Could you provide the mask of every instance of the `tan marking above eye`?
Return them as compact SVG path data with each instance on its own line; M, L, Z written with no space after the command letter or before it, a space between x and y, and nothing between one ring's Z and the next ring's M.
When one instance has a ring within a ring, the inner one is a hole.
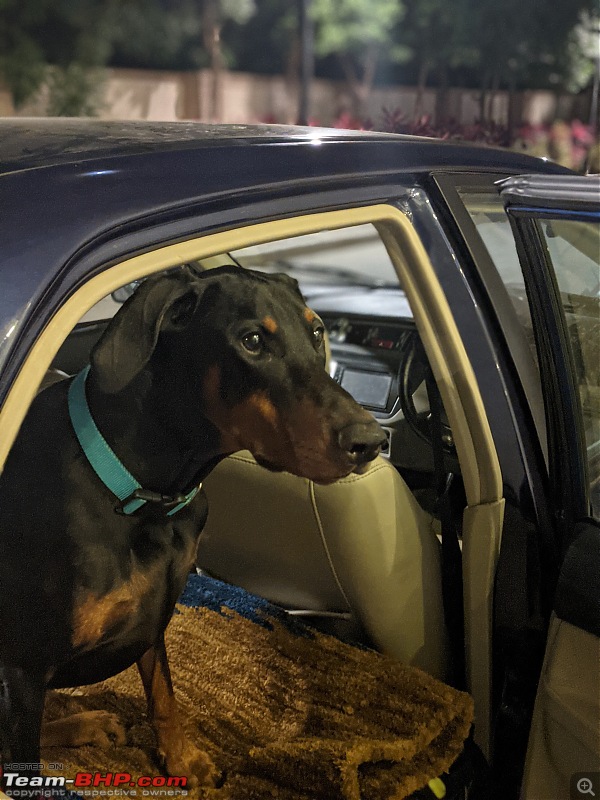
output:
M309 308L307 306L304 310L303 315L306 320L311 325L313 321L318 318L316 313Z
M262 321L262 325L269 333L274 334L278 329L278 325L275 319L270 316L266 316Z

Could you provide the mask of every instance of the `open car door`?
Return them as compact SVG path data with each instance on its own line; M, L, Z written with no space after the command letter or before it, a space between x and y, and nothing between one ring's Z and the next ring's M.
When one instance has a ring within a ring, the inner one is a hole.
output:
M548 434L550 496L553 504L554 538L561 564L530 735L522 793L522 800L564 800L568 798L600 797L600 331L600 178L577 176L521 176L501 182L500 189L517 241L532 317L543 390Z

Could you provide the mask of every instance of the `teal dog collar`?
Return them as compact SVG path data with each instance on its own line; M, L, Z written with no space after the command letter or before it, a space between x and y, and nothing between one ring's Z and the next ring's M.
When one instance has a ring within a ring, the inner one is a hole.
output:
M164 507L167 516L172 516L190 503L201 487L196 487L187 494L179 494L174 496L164 495L143 489L114 453L98 429L93 419L87 402L86 391L86 381L90 368L88 364L72 381L68 395L68 405L71 422L80 445L89 463L101 481L122 502L115 509L119 514L130 515L148 503L158 503Z

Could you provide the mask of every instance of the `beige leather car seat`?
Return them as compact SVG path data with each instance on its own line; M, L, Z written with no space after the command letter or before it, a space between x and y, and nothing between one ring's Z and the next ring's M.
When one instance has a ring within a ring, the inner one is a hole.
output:
M358 619L378 649L443 679L446 665L439 544L433 519L422 510L394 467L380 456L364 475L352 475L330 486L321 486L285 473L272 473L259 466L249 453L237 453L222 461L203 484L209 499L209 517L199 544L197 565L207 573L260 595L288 609L318 612L350 612Z

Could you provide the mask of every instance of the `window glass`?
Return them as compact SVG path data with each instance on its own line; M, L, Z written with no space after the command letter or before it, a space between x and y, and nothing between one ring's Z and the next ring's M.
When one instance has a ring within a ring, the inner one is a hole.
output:
M525 283L511 226L500 196L497 192L478 192L459 189L459 194L505 286L520 321L524 328L534 359L537 364L537 355L533 334L533 325L525 287Z
M542 239L546 244L549 261L553 266L567 323L576 379L579 390L587 450L592 505L594 515L600 519L600 227L597 223L568 220L543 220L538 222Z
M398 278L386 249L374 226L369 223L348 228L323 231L245 248L232 254L236 261L243 267L273 272L286 272L296 278L302 283L321 283L329 285L352 285L385 286L391 284L398 287Z
M210 269L226 265L232 265L269 272L285 272L296 278L305 290L311 291L321 285L339 288L344 286L391 287L399 288L398 277L385 247L375 227L371 223L335 230L327 230L252 246L229 253L220 254L194 263L194 268L200 270ZM81 322L92 322L113 317L123 303L135 290L140 283L136 281L117 290L100 301L82 317Z
M390 440L385 455L415 483L415 491L423 491L422 503L430 503L428 477L433 470L428 415L428 400L425 386L426 358L424 350L416 345L414 321L411 308L384 243L374 224L364 224L279 239L205 257L186 264L171 264L164 273L189 268L200 274L226 265L235 271L247 269L286 274L297 281L309 307L319 314L329 334L327 348L329 373L367 410L385 420ZM76 375L89 361L91 351L102 335L108 322L137 291L146 279L142 278L123 285L101 300L81 318L56 355L52 367L61 374ZM410 357L411 371L401 371L400 366L411 353L412 346L416 354ZM414 408L410 420L404 415L403 407ZM452 447L449 433L447 447ZM459 474L457 463L452 470ZM449 427L445 417L442 424Z
M600 517L600 319L599 315L600 279L600 248L599 229L596 223L564 220L540 221L541 236L546 245L548 259L554 269L566 316L569 331L577 382L580 393L589 469L591 500L595 517ZM493 191L459 190L460 196L503 282L524 330L536 363L537 357L531 313L525 287L525 283L511 226L500 195Z

